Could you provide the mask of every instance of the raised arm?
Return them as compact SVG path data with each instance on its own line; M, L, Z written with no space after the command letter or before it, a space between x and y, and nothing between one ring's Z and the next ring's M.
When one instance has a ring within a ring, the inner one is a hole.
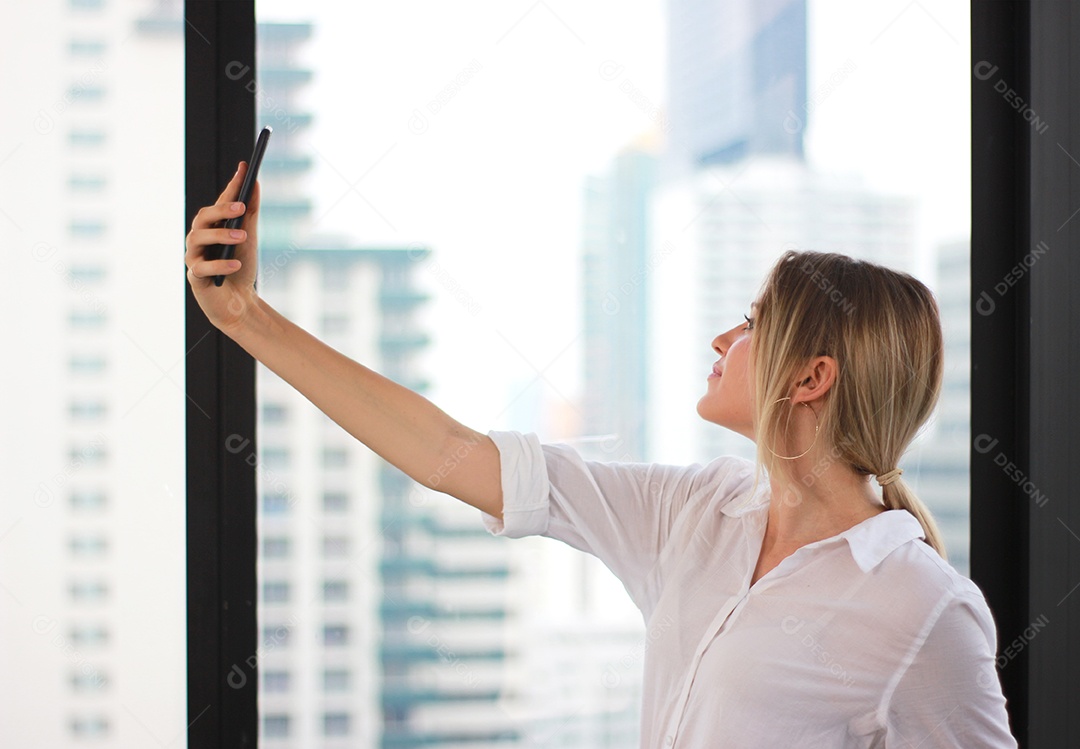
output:
M233 203L247 166L243 163L215 204L199 210L187 238L186 265L194 295L211 322L259 361L281 377L349 433L419 483L455 497L495 517L502 518L502 499L499 451L491 438L459 423L421 395L346 357L284 317L258 296L254 288L257 252L256 228L259 202L258 184L246 213L244 205ZM235 245L235 260L205 260L206 247L219 243ZM224 219L245 214L244 227L233 234L217 225ZM219 274L226 276L223 286L215 288L212 277Z

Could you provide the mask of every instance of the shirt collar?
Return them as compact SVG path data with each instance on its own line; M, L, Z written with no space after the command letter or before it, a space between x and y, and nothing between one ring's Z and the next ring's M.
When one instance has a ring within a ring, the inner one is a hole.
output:
M885 511L858 524L838 535L846 538L855 561L864 572L868 572L875 567L892 552L912 539L925 539L925 533L920 522L912 513L902 509L894 509Z
M925 533L919 520L908 510L889 510L867 519L835 536L807 545L812 546L833 542L844 537L850 548L852 556L862 571L869 572L895 550L912 539L925 539ZM731 517L741 517L752 513L759 514L762 521L766 518L769 503L768 492L759 492L753 496L747 495L728 502L721 509L722 513Z

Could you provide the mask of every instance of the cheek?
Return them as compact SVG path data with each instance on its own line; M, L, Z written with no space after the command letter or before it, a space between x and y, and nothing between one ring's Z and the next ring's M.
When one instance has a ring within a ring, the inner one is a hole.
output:
M748 344L743 340L741 340L733 345L729 352L728 359L728 364L725 370L732 369L742 378L747 378L750 368Z

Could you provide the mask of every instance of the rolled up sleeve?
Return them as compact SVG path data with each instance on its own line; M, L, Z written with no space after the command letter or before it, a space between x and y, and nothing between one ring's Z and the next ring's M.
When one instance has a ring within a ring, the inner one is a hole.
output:
M500 453L501 469L501 486L503 498L503 521L481 510L483 524L492 534L516 538L532 535L543 535L548 528L549 486L542 448L536 435L513 432L500 432L492 431L487 433L495 443Z

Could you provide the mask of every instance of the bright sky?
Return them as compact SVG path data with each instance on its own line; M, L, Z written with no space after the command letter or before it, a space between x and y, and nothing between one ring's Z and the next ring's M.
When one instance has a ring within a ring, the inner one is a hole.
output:
M436 296L422 320L436 340L422 365L436 389L429 396L452 416L479 430L502 428L540 431L542 439L562 436L536 410L543 399L573 398L578 390L581 196L584 176L604 170L614 153L649 127L649 117L619 89L625 79L659 107L664 107L665 20L661 1L554 0L370 3L259 1L260 20L308 20L317 25L304 62L317 73L307 104L317 117L308 141L317 155L311 190L318 230L346 235L360 245L423 243L435 251L419 278ZM915 0L811 1L810 5L808 157L817 168L860 174L875 188L919 197L921 250L938 240L967 236L970 215L969 78L968 4L959 0L937 0L930 9ZM434 113L431 104L444 90L450 93ZM613 81L599 72L623 66Z

